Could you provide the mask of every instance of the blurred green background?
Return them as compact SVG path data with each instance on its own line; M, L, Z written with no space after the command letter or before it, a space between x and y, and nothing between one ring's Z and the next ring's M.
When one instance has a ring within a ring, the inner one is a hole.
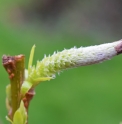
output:
M36 48L34 60L34 65L37 60L41 60L45 54L47 55L52 53L57 50L60 51L65 48L67 49L75 46L79 47L82 46L86 46L110 42L121 39L122 25L122 6L122 1L106 0L94 0L90 1L86 0L26 0L28 1L20 0L13 0L9 1L5 0L0 0L0 56L2 57L3 54L11 55L24 54L26 57L26 68L28 63L29 53L31 48L35 43ZM121 67L122 59L121 55L114 58L110 61L107 61L101 64L94 65L81 67L64 71L64 72L56 76L56 79L52 80L48 82L41 83L36 89L36 94L34 98L31 103L29 111L29 124L119 124L122 120L122 84L121 75L122 71ZM5 88L9 81L8 76L1 64L0 69L1 78L0 93L0 124L5 124L9 123L4 119L7 113L5 106Z

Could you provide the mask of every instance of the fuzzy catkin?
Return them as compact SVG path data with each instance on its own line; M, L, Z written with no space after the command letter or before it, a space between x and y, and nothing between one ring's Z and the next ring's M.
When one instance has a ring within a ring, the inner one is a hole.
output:
M77 48L75 47L68 50L66 50L66 49L61 52L53 52L55 53L51 56L46 57L46 55L42 61L38 61L36 67L33 66L31 69L31 73L30 73L29 77L31 77L31 79L42 77L50 77L54 78L56 73L62 71L62 70L75 67L88 65L97 63L101 62L105 60L107 60L116 55L117 55L117 52L115 48L121 41L117 41L117 42L103 44L101 45L92 46L88 47L83 47Z

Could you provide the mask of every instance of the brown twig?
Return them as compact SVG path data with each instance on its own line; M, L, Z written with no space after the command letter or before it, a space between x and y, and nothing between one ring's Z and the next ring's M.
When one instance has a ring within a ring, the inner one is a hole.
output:
M19 107L21 98L20 89L24 79L24 62L25 58L24 55L12 56L8 56L4 55L2 59L3 61L3 65L9 75L9 77L11 85L11 112L9 112L9 116L12 121L13 119L14 114Z

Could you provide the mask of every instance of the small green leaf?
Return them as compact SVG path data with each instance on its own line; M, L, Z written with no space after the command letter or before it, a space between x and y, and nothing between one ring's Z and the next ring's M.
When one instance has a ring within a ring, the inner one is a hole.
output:
M11 85L10 84L6 86L6 107L8 111L10 110L11 106Z
M24 123L26 123L27 119L27 113L25 108L24 105L23 101L21 101L20 108L21 113L23 116Z
M28 73L30 73L30 69L32 66L34 54L35 49L35 45L34 44L31 50L29 59L28 68Z
M41 78L37 78L33 80L34 84L33 82L33 87L34 87L40 83L40 82L44 81L48 81L52 79L52 77L39 77Z
M22 97L24 97L25 94L29 91L32 86L32 83L28 82L29 81L24 81L22 85L21 90Z
M13 124L24 124L23 119L23 117L21 111L19 109L15 112L13 120Z
M6 86L6 96L9 102L11 101L11 85L10 84Z
M27 120L27 113L25 108L24 105L23 101L21 101L19 109L15 112L13 119L13 123L11 124L26 124Z

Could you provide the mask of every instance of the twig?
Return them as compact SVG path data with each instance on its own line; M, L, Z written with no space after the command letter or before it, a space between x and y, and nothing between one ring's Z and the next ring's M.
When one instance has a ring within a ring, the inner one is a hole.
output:
M9 117L12 121L13 119L14 114L19 107L21 98L20 89L24 79L24 69L25 71L24 64L24 58L26 58L22 55L14 56L8 56L4 55L3 58L3 65L7 72L8 72L10 81L11 83L11 112L9 112Z

